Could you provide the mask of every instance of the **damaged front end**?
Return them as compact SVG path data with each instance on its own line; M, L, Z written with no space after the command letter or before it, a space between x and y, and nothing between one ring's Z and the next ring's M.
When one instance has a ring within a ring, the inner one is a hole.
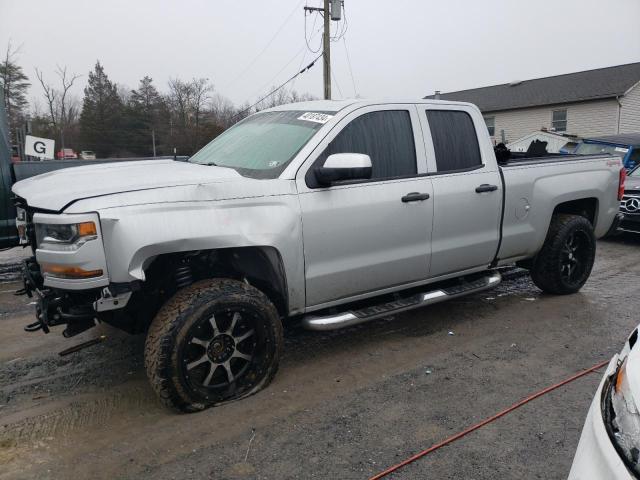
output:
M97 213L69 214L58 214L30 208L22 198L16 201L17 213L16 224L22 246L32 249L34 256L23 261L22 275L24 286L16 294L28 296L35 299L36 321L26 326L25 330L29 332L41 330L48 334L50 327L65 325L64 337L72 337L96 325L96 321L128 325L129 321L122 314L116 315L116 311L126 306L136 286L130 283L122 284L110 283L108 276L99 217Z
M629 353L618 361L616 372L608 378L604 385L601 406L606 430L612 443L628 470L634 474L635 478L640 478L640 411L637 400L633 394L628 370L632 351L638 339L638 332L636 329L629 339Z
M36 300L36 322L30 324L25 327L25 331L30 332L41 330L45 333L49 333L50 326L66 325L63 335L68 338L87 330L95 325L96 312L94 306L102 297L101 289L94 289L86 291L66 291L45 287L40 268L34 256L23 261L23 278L24 288L15 293L20 295L24 294Z

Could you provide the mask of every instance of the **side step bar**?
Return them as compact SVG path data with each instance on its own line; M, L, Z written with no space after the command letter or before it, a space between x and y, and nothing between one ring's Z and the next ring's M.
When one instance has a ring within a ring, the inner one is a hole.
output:
M441 302L447 300L478 292L495 287L500 283L502 278L499 272L493 271L487 275L471 281L464 281L458 285L415 294L409 297L359 309L328 315L306 315L302 320L303 327L310 330L322 331L333 330L347 327L416 308Z

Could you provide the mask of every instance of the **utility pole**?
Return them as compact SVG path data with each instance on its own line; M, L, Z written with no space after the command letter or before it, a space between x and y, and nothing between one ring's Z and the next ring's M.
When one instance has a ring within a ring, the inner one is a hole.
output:
M331 99L331 76L330 53L330 0L324 0L324 22L323 45L323 71L324 93L324 99L329 100Z
M151 132L152 136L153 156L155 159L156 157L156 149L155 136L155 132L153 128Z
M342 0L323 0L323 8L305 6L303 10L311 12L315 11L321 13L324 21L323 42L323 73L324 95L324 99L331 99L331 73L330 50L330 20L339 21L341 17Z

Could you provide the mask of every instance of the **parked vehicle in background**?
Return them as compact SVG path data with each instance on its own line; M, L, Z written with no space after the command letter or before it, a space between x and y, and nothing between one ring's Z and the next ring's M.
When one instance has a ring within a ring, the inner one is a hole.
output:
M583 139L573 152L577 154L594 154L607 153L620 156L626 169L631 170L640 164L640 133L631 133L627 134L623 134L607 136L588 138Z
M78 159L78 155L77 154L73 149L69 148L65 148L58 151L56 155L57 159Z
M86 150L80 152L80 159L87 160L94 160L96 159L96 155L95 152Z
M569 476L569 480L584 480L599 479L632 480L640 478L640 346L638 342L638 327L629 337L621 352L611 359L588 412Z
M620 208L623 218L620 224L619 230L636 233L640 233L640 164L628 174L625 184L625 190L624 195L621 201Z
M481 112L472 104L440 101L392 102L352 101L305 102L264 110L228 129L186 162L155 161L79 167L25 180L14 184L20 240L36 254L24 264L25 291L37 296L36 321L26 328L31 331L66 325L64 336L71 337L94 326L97 319L132 333L147 331L145 363L150 383L165 404L188 413L252 394L267 385L276 373L283 346L283 320L299 321L310 330L337 329L493 287L502 279L496 268L517 262L529 269L536 286L552 294L576 293L589 278L595 255L596 239L608 233L617 219L625 175L619 156L529 156L502 151L498 164Z
M17 146L13 145L11 148L11 162L14 163L18 162L20 161L20 157Z

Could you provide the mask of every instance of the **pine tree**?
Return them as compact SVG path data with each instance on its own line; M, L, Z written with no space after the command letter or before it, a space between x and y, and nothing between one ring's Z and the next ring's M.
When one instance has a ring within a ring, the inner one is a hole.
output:
M24 73L21 67L15 62L15 58L18 53L18 49L12 49L11 43L8 44L5 56L0 65L0 86L4 92L4 98L5 108L9 122L11 140L15 142L15 131L23 121L28 104L26 96L27 91L31 84L28 82L28 78Z
M167 139L168 120L169 114L165 100L153 84L151 77L145 76L141 81L137 90L132 90L127 107L127 121L126 144L129 150L138 154L149 156L153 154L153 145L152 140L155 136L156 152L159 156L166 149L164 145Z
M84 95L82 111L80 118L81 130L81 138L84 149L91 149L100 157L110 156L120 150L122 139L122 132L120 123L122 119L123 106L115 84L110 81L99 61L95 65L94 71L89 73L88 83L84 90Z

